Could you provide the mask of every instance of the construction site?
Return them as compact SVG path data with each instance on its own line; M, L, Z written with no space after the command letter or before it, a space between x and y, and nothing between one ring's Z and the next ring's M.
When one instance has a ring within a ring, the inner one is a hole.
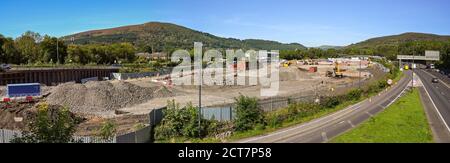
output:
M53 86L41 85L41 96L27 102L18 102L11 105L4 102L0 103L0 129L23 130L28 121L27 117L35 108L37 103L46 102L51 105L67 107L71 112L84 118L83 122L79 125L77 135L94 135L105 121L112 120L118 125L118 134L123 134L135 130L136 125L146 124L148 120L148 115L152 110L166 107L168 100L174 100L182 105L191 103L195 106L199 106L199 91L198 86L177 85L173 84L174 77L169 75L158 75L150 77L122 80L89 81L85 83L69 82ZM385 73L379 65L371 62L367 59L326 59L322 60L304 60L282 61L280 67L280 89L277 97L263 97L260 92L262 88L261 84L249 85L228 85L202 86L202 107L209 107L231 105L235 102L235 98L241 95L257 98L263 102L275 98L308 96L313 99L317 97L343 94L353 88L357 88L365 83L380 79ZM6 87L0 85L0 97L7 98ZM196 73L190 73L179 78L190 78ZM225 75L235 75L232 71Z

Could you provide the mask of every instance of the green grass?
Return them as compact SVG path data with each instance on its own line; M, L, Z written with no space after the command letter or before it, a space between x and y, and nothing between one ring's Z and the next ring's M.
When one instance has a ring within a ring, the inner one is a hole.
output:
M433 137L420 98L418 90L414 89L413 91L400 99L380 114L372 118L355 129L336 138L331 141L333 143L433 143Z
M313 115L299 118L297 118L291 121L287 121L283 122L280 126L276 127L271 127L267 126L267 128L263 129L256 129L243 132L239 132L235 133L229 138L228 137L228 141L235 141L251 137L258 136L265 134L274 132L278 130L294 126L300 124L308 122L313 120L319 118L326 116L341 110L345 108L358 102L360 101L349 101L342 104L341 104L334 108L331 108L319 111L319 112Z

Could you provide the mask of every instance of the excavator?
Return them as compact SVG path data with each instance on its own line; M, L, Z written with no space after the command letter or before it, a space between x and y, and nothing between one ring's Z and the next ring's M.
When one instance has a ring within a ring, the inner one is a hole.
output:
M335 68L333 70L335 71L331 72L333 71L327 71L327 72L326 76L329 77L342 78L344 77L344 73L342 73L346 70L341 69L340 63L339 62L335 62Z

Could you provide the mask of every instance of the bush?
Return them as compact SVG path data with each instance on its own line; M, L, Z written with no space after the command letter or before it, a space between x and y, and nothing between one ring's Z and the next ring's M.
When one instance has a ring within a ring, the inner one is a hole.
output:
M277 115L276 114L271 116L270 115L267 119L268 123L268 125L272 128L282 127L281 126L284 120L282 117L283 116Z
M234 120L235 128L236 131L244 131L252 129L258 124L264 124L264 119L263 114L258 105L257 99L256 98L252 98L241 95L241 96L235 99L236 101L236 119Z
M117 130L116 128L117 128L116 124L112 121L111 120L107 120L102 126L99 132L99 136L104 140L111 140L113 139L115 135Z
M160 125L156 127L155 131L155 135L156 139L163 139L179 137L183 136L189 138L202 138L208 135L207 129L209 125L209 121L201 119L201 126L199 126L198 119L199 115L198 112L198 108L194 107L190 104L184 108L180 108L178 104L173 101L169 101L167 109L164 112L164 117Z
M346 99L349 101L358 100L362 97L363 93L364 92L360 89L355 89L351 91L347 94Z
M322 99L321 106L324 108L333 108L339 105L340 103L341 105L341 100L344 98L341 96L335 96L331 97L326 97Z
M79 121L73 114L71 114L67 108L62 108L55 106L50 106L46 103L40 103L38 107L37 115L28 126L30 130L29 132L24 132L22 137L15 137L12 141L12 143L70 143L75 142L73 136L76 131L76 127Z

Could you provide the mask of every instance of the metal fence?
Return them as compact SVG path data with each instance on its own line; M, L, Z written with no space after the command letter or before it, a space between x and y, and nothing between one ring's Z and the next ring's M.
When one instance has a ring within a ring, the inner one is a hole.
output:
M233 107L230 105L231 106L214 107L202 108L202 114L204 119L215 120L223 122L226 121L232 121L235 117L235 115L233 111Z
M164 69L158 72L153 72L135 73L112 73L111 78L111 79L116 80L123 80L136 79L150 77L154 77L158 75L166 75L171 73L172 69Z
M20 131L16 131L4 129L0 129L0 143L11 143L12 140L17 137L22 137L22 132ZM86 143L116 143L116 138L114 138L110 140L105 140L101 138L97 137L90 137L78 136L74 136L74 138L75 142Z
M115 142L113 143L149 143L151 142L152 134L152 126L148 126L144 128L137 131L133 132L118 136L114 138Z

